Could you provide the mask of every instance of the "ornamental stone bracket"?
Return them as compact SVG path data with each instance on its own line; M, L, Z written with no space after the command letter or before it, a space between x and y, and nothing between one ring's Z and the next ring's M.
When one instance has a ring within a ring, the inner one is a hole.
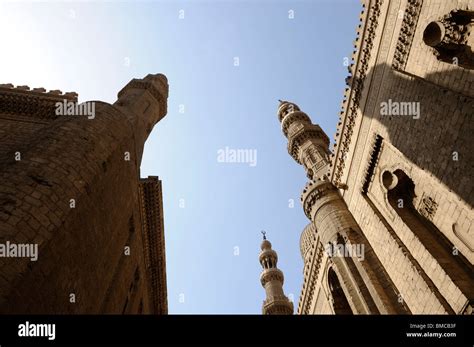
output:
M454 10L438 20L430 22L425 28L423 34L423 42L428 46L432 48L434 54L438 60L455 65L458 65L467 69L474 69L474 53L468 41L470 35L474 29L474 11L462 10Z

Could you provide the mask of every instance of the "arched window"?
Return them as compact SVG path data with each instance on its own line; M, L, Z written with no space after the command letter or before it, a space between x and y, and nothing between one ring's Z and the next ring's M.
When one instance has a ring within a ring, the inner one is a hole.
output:
M407 226L417 237L431 255L436 259L438 263L454 282L456 282L462 292L468 295L473 293L471 287L472 281L467 280L472 277L472 268L466 259L461 254L455 255L453 253L454 246L432 221L437 208L437 202L428 196L424 196L421 201L418 211L414 204L416 198L415 185L411 178L403 171L399 169L393 172L393 177L389 178L390 172L383 173L383 178L384 184L388 190L387 198L391 206Z
M328 284L331 294L333 301L333 306L335 314L353 314L352 310L342 288L338 277L334 270L331 267L328 272Z

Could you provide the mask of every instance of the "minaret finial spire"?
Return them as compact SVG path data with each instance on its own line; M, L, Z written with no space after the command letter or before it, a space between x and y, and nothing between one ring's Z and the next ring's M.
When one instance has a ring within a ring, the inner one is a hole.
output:
M261 232L263 236L263 240L266 240L266 231L262 230Z

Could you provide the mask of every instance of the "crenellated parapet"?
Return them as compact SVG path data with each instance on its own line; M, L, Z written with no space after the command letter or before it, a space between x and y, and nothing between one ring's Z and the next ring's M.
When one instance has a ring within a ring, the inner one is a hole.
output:
M44 88L31 88L25 85L16 87L12 84L0 84L0 114L4 116L17 118L25 117L33 119L37 121L47 121L56 119L58 116L55 111L56 107L56 103L65 101L77 103L78 94L74 92L68 92L64 93L59 90L52 90L48 91Z
M340 199L340 195L337 188L329 181L323 181L319 180L315 182L311 181L307 183L301 195L301 200L305 214L310 220L314 220L314 217L317 212L323 205L332 201Z
M85 314L114 313L166 313L166 282L161 187L157 178L150 177L144 181L139 181L140 158L146 137L137 138L136 134L142 134L146 123L153 125L165 115L167 94L165 77L146 76L143 82L133 84L121 94L130 103L126 107L94 100L94 117L68 116L56 118L55 106L57 102L77 103L77 93L47 92L41 88L30 90L27 86L0 85L0 163L3 178L0 184L0 241L20 244L27 242L36 245L38 257L34 263L27 257L2 257L0 296L0 313L58 314L79 313ZM77 296L77 301L69 301L71 295ZM10 106L15 112L7 113ZM162 94L153 96L154 90Z
M5 93L16 93L19 95L24 95L41 97L54 99L59 100L66 99L72 101L77 101L78 94L74 92L64 92L64 93L60 90L51 90L47 91L46 89L41 87L37 88L32 88L32 89L28 86L24 85L20 85L15 87L13 84L9 83L10 84L0 84L0 90Z

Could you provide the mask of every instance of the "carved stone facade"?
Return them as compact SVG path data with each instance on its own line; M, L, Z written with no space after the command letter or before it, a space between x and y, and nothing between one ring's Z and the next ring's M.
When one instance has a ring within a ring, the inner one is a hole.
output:
M472 142L474 99L474 71L466 64L440 59L435 49L472 53L471 16L474 1L365 0L354 51L333 150L329 152L327 136L299 107L289 102L281 102L278 113L284 135L288 138L288 152L298 163L303 165L310 180L302 194L303 209L310 222L301 235L301 251L304 262L304 279L298 310L299 314L420 313L460 314L472 313L474 302L474 222L473 202L474 150ZM444 26L433 29L433 21ZM397 106L385 112L386 105ZM358 249L362 252L340 252Z
M41 88L31 90L25 86L0 85L0 163L2 175L0 185L0 313L44 314L83 313L112 313L117 314L140 313L167 314L166 274L161 183L157 177L139 179L139 171L144 144L154 125L167 114L168 85L166 76L159 74L133 80L122 89L116 103L94 102L94 113L89 116L79 114L65 115L58 113L58 103L71 103L77 105L77 93L47 92ZM37 248L37 259L6 252L6 245L12 250L16 246Z

